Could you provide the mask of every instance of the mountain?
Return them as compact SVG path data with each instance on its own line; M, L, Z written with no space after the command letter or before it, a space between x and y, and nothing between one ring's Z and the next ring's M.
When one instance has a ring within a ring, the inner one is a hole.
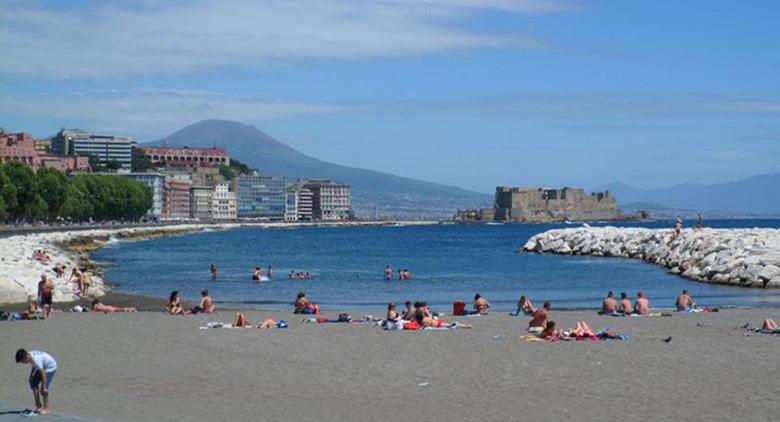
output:
M229 155L265 174L286 176L291 182L299 178L326 178L349 183L352 187L353 207L359 216L373 216L375 205L380 215L400 219L438 219L451 217L458 208L491 206L492 195L474 192L459 188L407 178L365 169L349 167L323 161L302 153L252 126L226 120L204 120L186 127L161 140L148 144L159 145L166 143L172 147L218 147L227 149Z
M597 187L597 191L608 190L614 194L620 204L641 203L651 203L670 208L689 210L716 210L737 213L744 213L774 215L780 215L780 173L758 175L735 181L709 185L695 184L682 184L664 188L648 189L637 188L621 183L614 183Z

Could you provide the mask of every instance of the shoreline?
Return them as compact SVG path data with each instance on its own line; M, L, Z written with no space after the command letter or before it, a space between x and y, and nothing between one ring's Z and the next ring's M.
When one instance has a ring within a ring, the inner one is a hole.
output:
M31 232L25 231L0 238L0 252L4 252L0 265L0 304L25 304L35 297L37 290L37 283L43 273L55 282L54 303L60 303L87 300L78 297L71 286L66 284L66 277L58 278L52 269L55 264L64 264L68 271L73 267L86 268L90 274L92 283L88 291L87 297L101 297L111 290L110 283L102 278L103 268L89 259L91 253L103 247L109 242L118 240L131 241L138 241L189 234L206 230L229 230L238 228L285 229L308 227L339 227L429 225L438 223L426 221L405 222L385 221L368 221L346 222L337 221L333 222L235 222L200 224L184 224L133 226L102 228L91 227L74 230L51 230L47 228ZM32 251L42 248L52 259L44 263L32 259Z

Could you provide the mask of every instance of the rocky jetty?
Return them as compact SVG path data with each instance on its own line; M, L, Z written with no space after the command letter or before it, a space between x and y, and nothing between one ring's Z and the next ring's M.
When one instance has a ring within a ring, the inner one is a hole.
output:
M571 255L584 255L641 259L669 269L671 273L696 281L747 287L780 288L780 229L705 229L701 230L685 229L678 235L671 229L624 228L612 227L582 227L546 231L534 236L523 246L522 251Z

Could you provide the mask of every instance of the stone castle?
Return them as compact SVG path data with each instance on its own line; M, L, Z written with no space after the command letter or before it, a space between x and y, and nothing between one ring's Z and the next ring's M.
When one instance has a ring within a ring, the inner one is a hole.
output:
M565 187L561 189L504 187L498 186L496 190L493 208L459 211L455 220L466 221L534 222L570 221L581 221L614 220L622 217L616 200L608 191L587 194L583 189Z

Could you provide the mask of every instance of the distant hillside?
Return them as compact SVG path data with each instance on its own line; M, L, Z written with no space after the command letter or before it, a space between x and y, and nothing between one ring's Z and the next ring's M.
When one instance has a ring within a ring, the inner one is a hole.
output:
M738 213L745 213L775 215L780 215L780 173L753 176L738 181L708 185L692 184L682 184L664 188L650 189L642 189L620 183L616 183L600 186L595 190L609 190L615 195L620 204L643 203L650 203L670 208L688 210L717 210Z
M455 187L411 179L369 170L344 166L319 160L304 154L292 148L252 126L225 120L205 120L184 128L161 140L151 143L157 145L167 142L171 147L211 147L215 145L226 149L230 155L266 174L285 176L292 181L298 178L327 178L350 183L353 193L353 206L359 215L372 216L376 205L381 216L406 219L429 218L449 218L458 208L491 206L492 195L473 192Z

